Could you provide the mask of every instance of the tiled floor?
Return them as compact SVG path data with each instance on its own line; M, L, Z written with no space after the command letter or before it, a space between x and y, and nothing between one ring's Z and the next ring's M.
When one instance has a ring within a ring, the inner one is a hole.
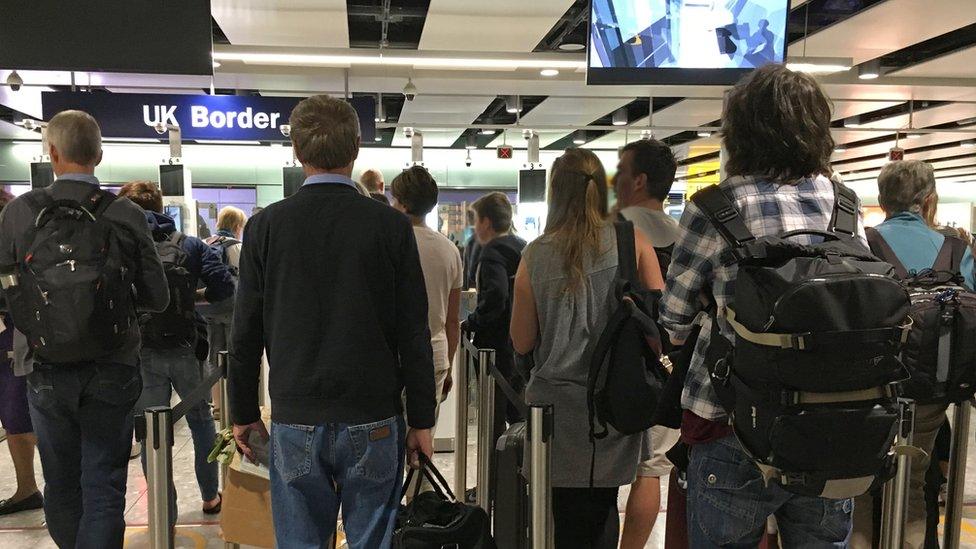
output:
M219 525L215 519L201 512L199 494L193 471L193 449L185 422L180 421L175 431L174 470L179 498L179 525L177 531L176 547L197 549L223 547L219 537ZM0 518L0 549L47 549L56 547L47 535L42 511L34 511ZM126 535L126 547L136 548L149 547L146 535L147 513L146 485L137 459L130 462L126 512L126 519L129 526ZM970 452L967 480L967 505L962 533L963 547L976 549L976 452ZM12 490L14 485L14 475L4 442L0 442L0 498ZM435 462L449 482L453 482L453 453L436 455ZM663 547L664 509L646 547L655 549ZM468 484L473 487L475 481L473 444L469 450ZM629 488L623 487L620 497L620 510L624 508ZM39 460L37 466L38 484L42 483Z

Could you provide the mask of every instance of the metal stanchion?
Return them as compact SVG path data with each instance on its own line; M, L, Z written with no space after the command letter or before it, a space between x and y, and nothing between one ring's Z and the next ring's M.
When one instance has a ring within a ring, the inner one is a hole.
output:
M896 455L896 475L884 485L882 498L881 547L885 549L902 549L904 541L904 531L906 519L906 508L908 487L911 471L911 457L910 453L902 451ZM910 447L913 443L914 417L915 413L915 402L911 400L902 400L898 434L895 440L895 447Z
M170 487L172 483L172 448L173 444L172 409L168 407L152 407L145 410L146 434L144 450L146 454L146 470L148 490L149 531L150 547L154 549L172 549L174 545L174 534L171 524L172 520L170 506Z
M470 359L470 354L463 343L459 347L460 352L456 360L454 393L456 397L455 459L454 493L463 500L466 493L468 420L468 370Z
M494 383L491 376L489 365L493 365L495 360L495 351L491 349L478 349L479 386L478 438L477 453L478 476L477 495L477 505L481 507L491 516L490 501L491 485L491 468L494 449Z
M530 451L529 484L532 549L550 549L553 545L553 535L551 513L551 477L550 461L551 439L553 428L553 407L549 404L534 404L529 406L528 428Z
M957 549L960 545L960 535L966 472L966 463L970 432L970 424L972 408L971 402L968 401L955 405L952 428L952 437L949 468L947 501L946 505L943 549Z

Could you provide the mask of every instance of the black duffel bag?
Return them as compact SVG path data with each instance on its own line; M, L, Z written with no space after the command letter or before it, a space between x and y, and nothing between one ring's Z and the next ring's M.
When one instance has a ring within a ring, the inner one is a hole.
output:
M440 549L445 546L454 549L497 549L492 537L489 518L482 508L465 504L457 500L443 477L426 455L419 453L421 464L420 472L428 481L434 490L420 493L421 482L416 483L412 500L405 505L401 505L394 534L393 545L394 549ZM407 474L403 489L404 497L416 471L412 469Z

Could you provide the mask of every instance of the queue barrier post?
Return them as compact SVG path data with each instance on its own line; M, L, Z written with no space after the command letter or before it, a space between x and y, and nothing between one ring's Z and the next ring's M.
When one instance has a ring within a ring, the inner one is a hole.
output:
M966 474L966 465L969 442L972 405L970 401L955 404L953 417L951 446L948 479L948 488L945 517L943 549L959 549L960 543L961 525Z
M146 472L148 491L148 515L150 548L155 549L173 549L174 545L173 519L171 515L170 488L173 479L172 462L173 432L172 409L164 406L147 408L145 412L146 434L144 449L146 453Z
M231 427L230 412L227 384L227 376L229 364L229 356L227 351L220 351L217 355L217 367L221 374L218 384L222 407L220 417L220 427L222 431ZM222 462L220 466L220 478L226 483L228 465ZM224 549L238 549L240 544L224 541Z
M906 516L907 497L911 470L911 454L907 452L898 452L896 456L896 475L884 485L882 498L881 547L885 549L899 549L903 547ZM901 399L900 404L900 415L898 431L895 441L895 447L910 447L913 443L914 417L916 404L913 400Z
M552 506L551 489L551 439L553 432L553 408L551 404L531 404L529 408L528 420L529 450L529 485L532 549L552 549L554 540L551 511Z
M491 471L494 448L494 401L495 393L491 375L491 368L495 361L495 349L478 349L479 394L477 463L478 471L477 505L483 508L491 518Z
M468 370L471 360L471 356L466 346L462 343L455 370L455 395L456 399L455 422L455 438L454 442L455 456L455 466L454 493L463 498L466 491L467 473L467 448L468 426Z

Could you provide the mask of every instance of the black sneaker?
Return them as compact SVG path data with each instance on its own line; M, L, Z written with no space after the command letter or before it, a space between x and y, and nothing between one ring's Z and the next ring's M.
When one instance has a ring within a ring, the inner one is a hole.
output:
M43 498L40 492L36 492L27 497L16 502L10 499L0 501L0 516L31 510L43 509Z

